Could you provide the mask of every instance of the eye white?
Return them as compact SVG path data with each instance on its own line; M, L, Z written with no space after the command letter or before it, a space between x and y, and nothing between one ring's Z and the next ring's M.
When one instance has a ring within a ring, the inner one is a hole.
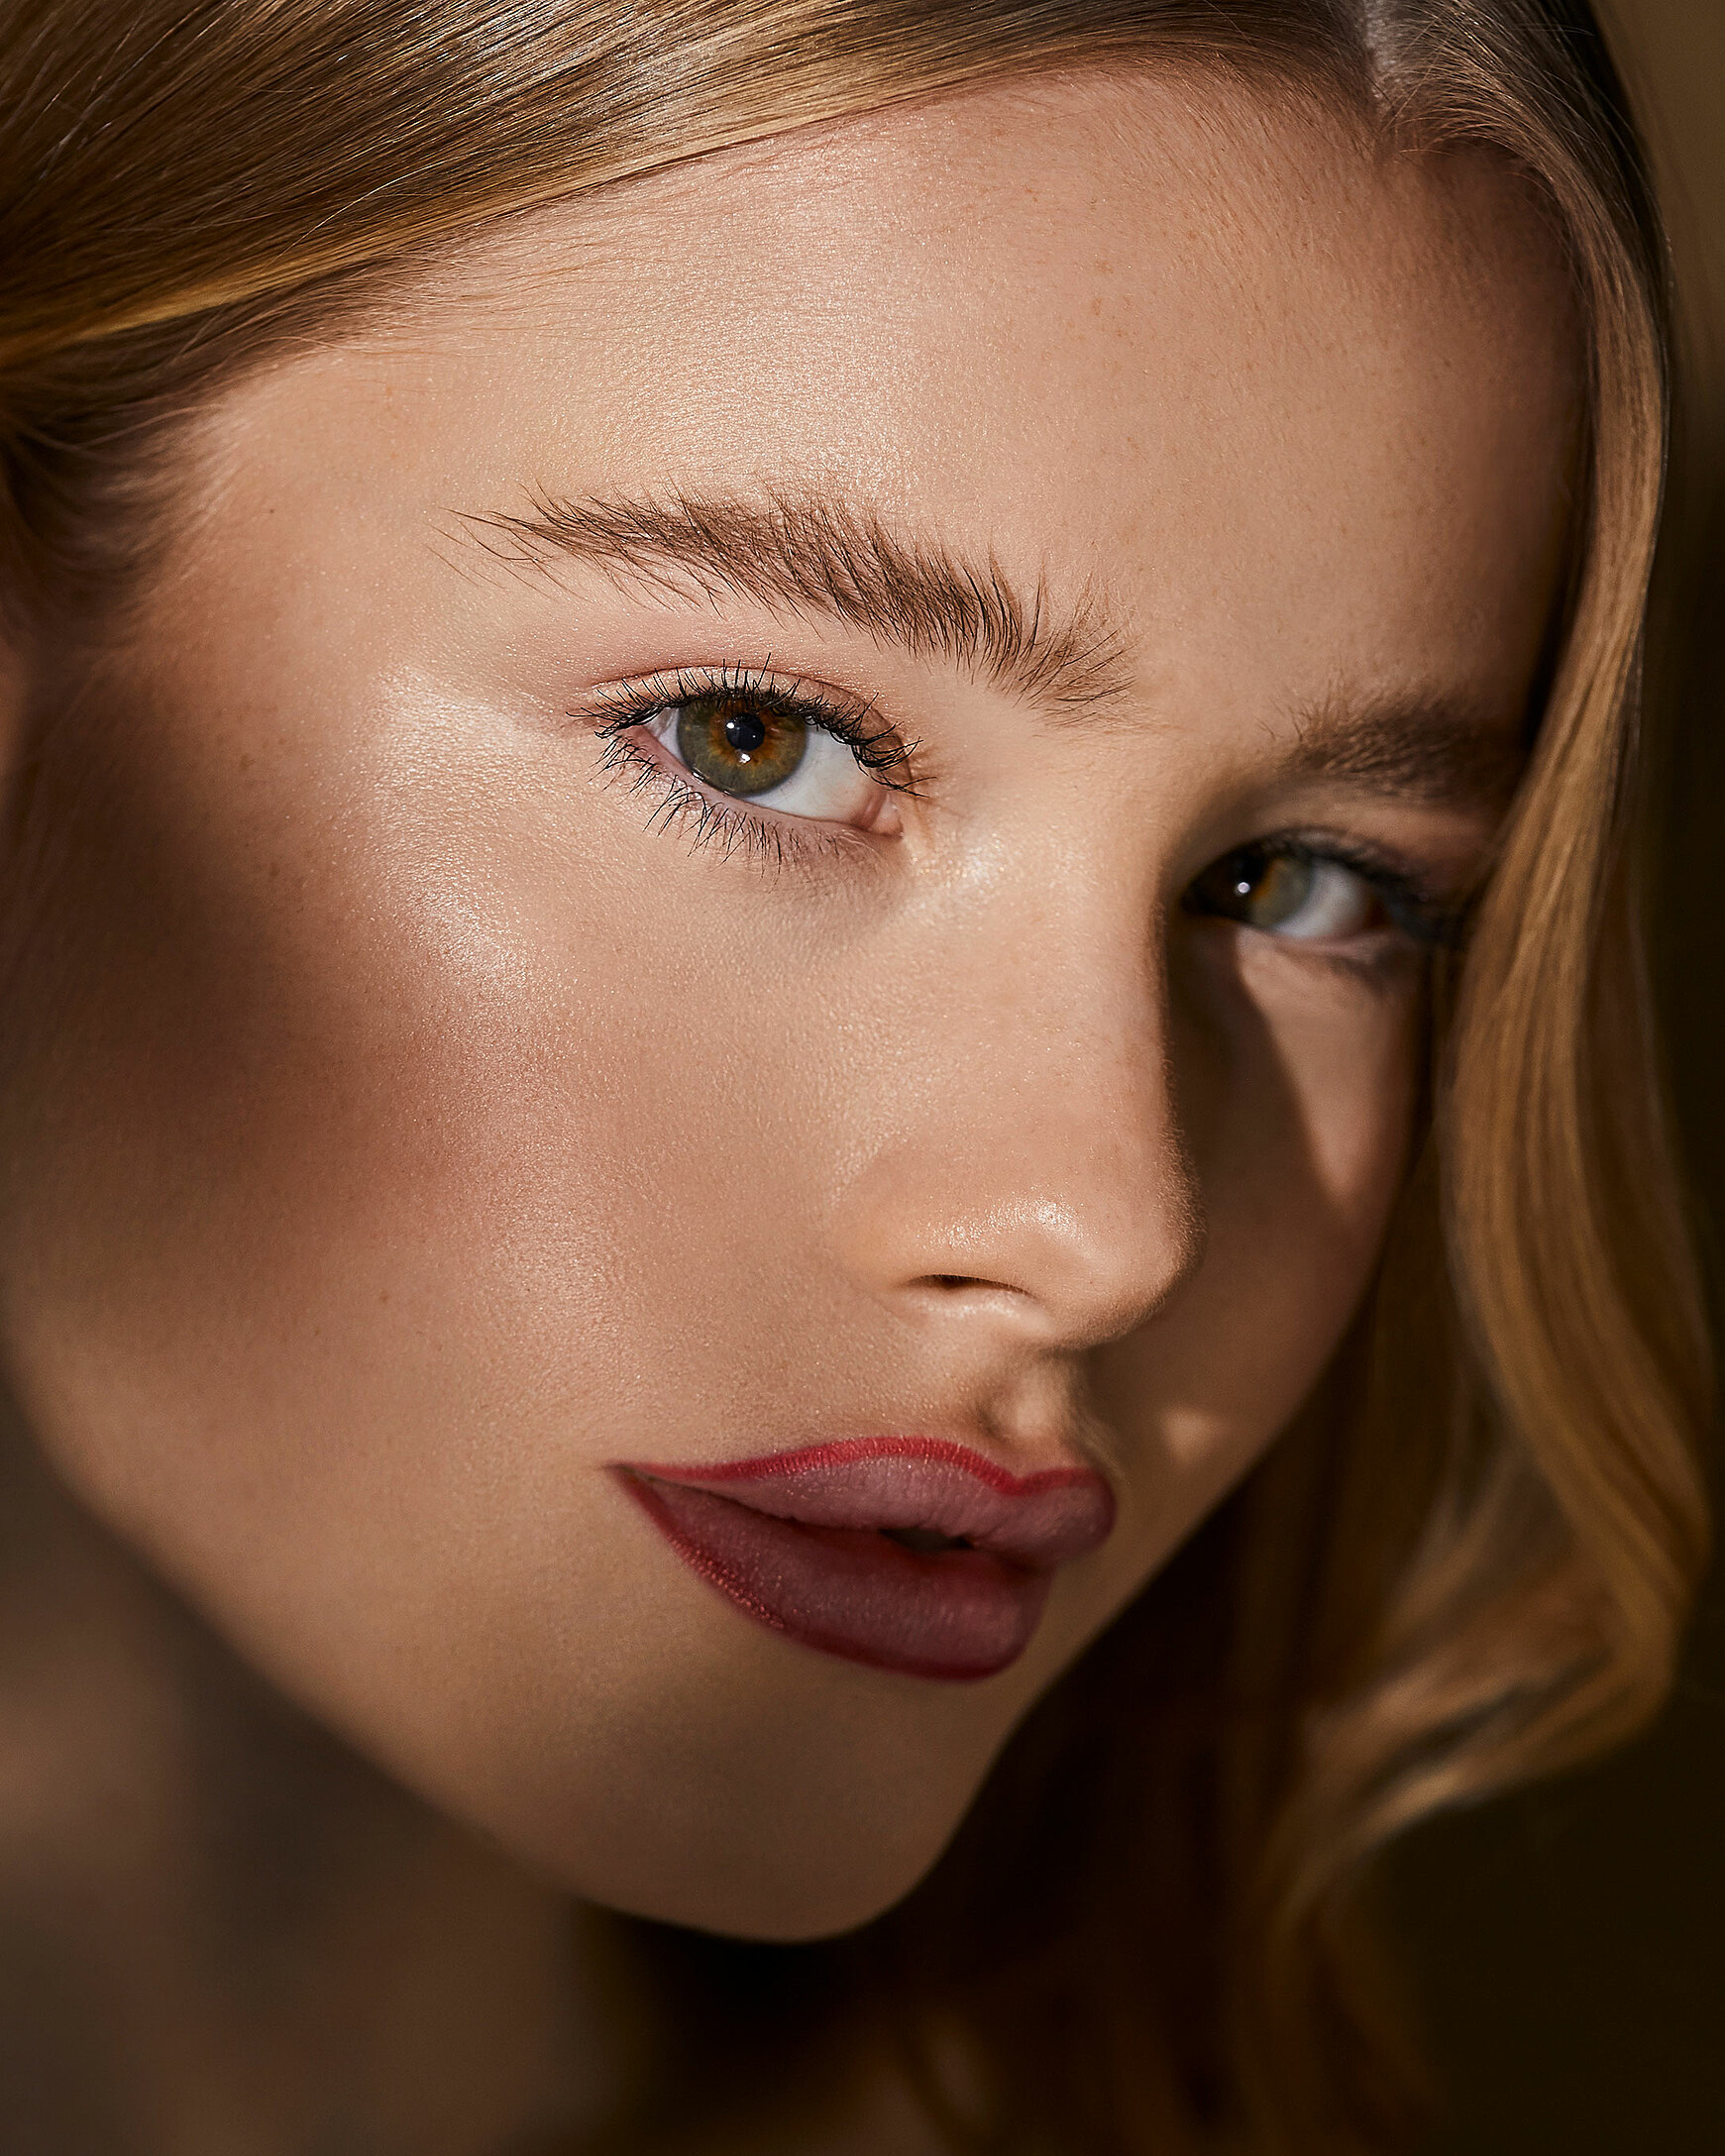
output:
M719 799L743 808L765 807L781 813L838 822L858 820L869 807L877 786L844 742L820 725L810 724L804 753L796 771L778 787L750 796L730 795L690 772L690 776ZM683 706L672 705L645 721L645 728L687 773L689 767L677 749L677 732Z
M1311 884L1297 909L1264 932L1295 940L1318 940L1340 938L1359 933L1370 921L1376 895L1362 877L1340 862L1322 860L1311 863Z

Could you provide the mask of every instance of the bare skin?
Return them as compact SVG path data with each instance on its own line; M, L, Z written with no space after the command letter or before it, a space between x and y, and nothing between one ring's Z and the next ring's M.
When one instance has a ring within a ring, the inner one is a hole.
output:
M6 1920L53 1971L10 2021L44 2149L77 2148L88 2085L119 2092L110 2148L485 2156L610 2102L638 1998L567 1930L567 1897L754 1938L811 1938L867 1920L926 1872L1024 1712L1263 1452L1323 1371L1367 1282L1404 1165L1418 1078L1424 946L1481 872L1556 593L1573 405L1563 292L1537 221L1487 164L1388 162L1314 115L1159 82L1081 79L958 97L737 151L480 237L383 316L231 388L186 448L176 541L121 639L26 654L19 715L47 843L17 904L1 1073L0 1313L20 1503L40 1525L8 1574ZM1100 1468L1119 1506L1108 1543L1062 1570L1027 1654L964 1686L865 1670L753 1625L675 1560L604 1473L612 1458L726 1459L862 1432L950 1434L1022 1473L1072 1460ZM1044 652L1007 652L746 585L785 525L1040 597ZM896 761L874 777L845 748L786 807L692 782L652 711L738 676L840 716ZM799 2150L916 2146L880 2080L796 2135ZM1245 915L1220 866L1258 846Z

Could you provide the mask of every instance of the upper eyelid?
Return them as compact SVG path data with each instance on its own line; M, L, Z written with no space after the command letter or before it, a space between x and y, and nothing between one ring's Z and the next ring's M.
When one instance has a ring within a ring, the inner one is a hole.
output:
M881 784L915 795L915 770L907 780L890 776L894 767L908 767L917 746L883 718L874 701L802 675L774 676L770 661L760 666L673 667L594 686L587 717L605 720L604 731L618 735L697 695L717 693L752 694L805 714L856 749L856 729L879 720L877 739L894 745L880 769L859 755L858 762ZM1336 864L1375 888L1403 932L1429 944L1454 944L1463 927L1473 895L1469 890L1452 898L1437 895L1417 867L1342 831L1309 827L1268 831L1227 851L1287 852ZM681 773L728 815L758 816L771 803L743 806L710 795L676 757Z
M622 731L699 695L723 694L754 695L785 709L804 715L852 749L860 766L878 783L901 793L915 793L916 744L882 716L874 701L802 676L774 677L769 665L760 667L678 667L595 687L589 716L602 719L608 731Z
M595 704L667 706L702 694L755 694L785 706L806 710L820 720L832 716L848 724L879 715L872 701L803 675L777 676L769 665L761 667L675 667L598 686L592 692Z
M1375 856L1374 850L1349 847L1348 841L1333 837L1327 842L1308 840L1297 848L1310 860L1332 863L1352 874L1373 889L1396 928L1422 945L1446 947L1457 939L1464 923L1469 902L1466 896L1451 899L1439 896L1417 875Z
M1339 830L1308 826L1278 829L1253 837L1232 851L1260 851L1266 854L1287 853L1307 859L1333 862L1369 882L1436 904L1464 904L1466 891L1457 892L1453 898L1437 890L1433 877L1423 871L1419 863L1398 851Z
M1471 888L1450 896L1435 889L1415 863L1399 859L1376 846L1339 831L1308 828L1271 831L1228 850L1215 859L1256 852L1270 858L1280 853L1333 864L1359 878L1376 892L1398 932L1425 948L1451 948L1459 945L1475 894Z

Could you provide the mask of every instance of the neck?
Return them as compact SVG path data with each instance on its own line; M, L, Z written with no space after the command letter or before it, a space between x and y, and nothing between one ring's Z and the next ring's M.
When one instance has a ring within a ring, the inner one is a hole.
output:
M944 2144L878 2050L816 2039L780 2000L742 2018L736 2034L751 2058L748 2101L712 2106L699 2057L670 2059L692 2005L612 1918L581 1906L402 1790L274 1691L66 1491L0 1396L0 2066L10 2147L111 2156L931 2156ZM703 1964L726 1949L669 1935L674 1955ZM736 1975L702 1969L700 1980L723 1997Z
M496 2156L557 2130L580 2137L584 2121L610 2107L618 2051L601 2004L600 1935L560 1895L388 1781L265 1685L73 1500L42 1463L12 1418L0 1441L0 2079L7 2091L9 2145L182 2156L291 2156L336 2149L382 2156Z

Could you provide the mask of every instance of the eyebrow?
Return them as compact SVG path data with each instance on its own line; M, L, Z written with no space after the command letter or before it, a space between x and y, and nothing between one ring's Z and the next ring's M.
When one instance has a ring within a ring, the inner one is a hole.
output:
M728 594L799 619L826 617L911 653L965 668L1046 709L1076 714L1119 699L1132 685L1129 639L1093 589L1062 605L1041 575L1026 593L990 553L978 561L939 541L897 534L877 511L859 511L830 493L764 490L757 496L691 494L675 488L663 494L559 496L535 491L525 512L469 512L456 519L467 536L494 559L518 570L551 570L565 562L592 568L611 582L718 603ZM1294 744L1278 765L1284 779L1339 783L1368 794L1428 805L1501 810L1526 765L1526 727L1444 695L1358 696L1339 692L1294 715Z
M1280 767L1288 778L1342 783L1367 793L1432 806L1503 808L1525 770L1528 743L1526 725L1439 694L1353 699L1338 695L1296 716L1294 744Z
M1019 587L992 553L976 561L939 542L914 541L895 533L882 518L822 494L700 497L677 491L664 495L560 498L538 493L526 513L466 514L458 520L468 535L494 557L518 568L546 568L569 561L593 568L609 579L717 602L727 593L799 619L824 616L921 658L935 658L976 673L1033 704L1066 709L1102 703L1127 688L1126 640L1093 591L1061 604L1042 576L1028 592Z

